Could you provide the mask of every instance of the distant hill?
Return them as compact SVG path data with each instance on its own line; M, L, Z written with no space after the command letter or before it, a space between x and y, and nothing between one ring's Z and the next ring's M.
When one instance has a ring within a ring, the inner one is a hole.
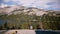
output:
M60 11L48 10L40 9L33 7L26 7L18 5L14 6L9 6L2 8L0 8L0 15L6 14L10 15L11 14L18 14L23 13L28 14L26 13L30 14L28 15L35 14L38 16L42 16L40 15L51 13L51 12L56 14L60 13Z
M30 24L31 25L35 28L34 29L40 28L41 29L52 29L59 30L60 28L60 11L49 10L39 9L34 7L30 7L18 6L6 6L8 7L0 8L0 25L2 22L2 26L0 28L5 29L5 28L8 29L21 29L19 28L24 29L29 29Z

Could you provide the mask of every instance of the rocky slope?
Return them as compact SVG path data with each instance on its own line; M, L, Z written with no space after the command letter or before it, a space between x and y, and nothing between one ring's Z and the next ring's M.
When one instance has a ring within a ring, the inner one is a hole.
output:
M30 15L34 14L38 16L40 16L44 14L55 13L53 14L58 14L59 12L60 11L56 12L58 11L46 10L40 9L33 7L28 7L30 8L18 5L14 6L9 6L2 8L0 8L0 15L9 14L7 15L16 14L14 15L19 14L21 14L22 13Z

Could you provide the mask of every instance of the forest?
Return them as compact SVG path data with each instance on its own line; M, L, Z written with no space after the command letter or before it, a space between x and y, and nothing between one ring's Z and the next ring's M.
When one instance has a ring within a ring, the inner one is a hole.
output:
M33 27L33 29L47 29L56 30L60 30L60 17L53 16L49 16L49 14L45 14L41 16L36 16L35 14L33 15L29 15L21 13L22 14L18 14L14 15L15 14L10 15L4 14L6 15L0 15L0 20L3 20L5 22L1 24L3 25L0 25L0 30L11 29L30 29L30 27L28 26L32 25Z

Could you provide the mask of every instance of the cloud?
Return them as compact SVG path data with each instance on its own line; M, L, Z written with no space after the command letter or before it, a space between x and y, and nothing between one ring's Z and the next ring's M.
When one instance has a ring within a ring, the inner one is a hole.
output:
M8 4L13 5L13 4L18 5L16 4L22 5L28 7L36 7L46 9L46 8L51 9L60 8L60 0L4 0L4 3L10 5Z
M49 5L55 5L57 3L55 2L49 2L45 4Z
M3 0L6 2L4 3L12 1L15 2L19 4L23 4L23 6L28 6L32 4L30 3L32 3L36 0Z
M9 5L7 5L2 3L0 7L3 8L7 6Z

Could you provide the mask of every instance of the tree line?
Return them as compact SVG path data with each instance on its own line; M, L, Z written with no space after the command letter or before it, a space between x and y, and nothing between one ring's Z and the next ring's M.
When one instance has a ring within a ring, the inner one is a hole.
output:
M30 29L30 27L28 26L32 25L33 27L33 29L47 29L60 30L60 17L50 16L47 14L48 15L45 14L41 16L31 15L19 14L15 14L17 15L11 14L13 15L2 15L1 14L0 19L5 21L1 26L0 24L0 29Z

